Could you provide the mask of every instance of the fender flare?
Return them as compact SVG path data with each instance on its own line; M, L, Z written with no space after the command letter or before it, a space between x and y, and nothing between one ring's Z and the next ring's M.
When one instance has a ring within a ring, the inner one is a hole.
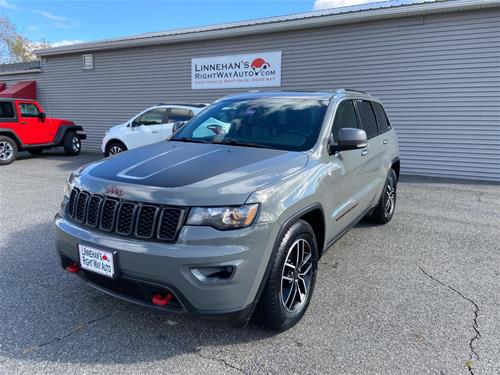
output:
M54 142L59 143L63 141L65 134L69 131L83 131L83 130L82 126L78 125L61 125L58 129L54 138Z
M13 139L16 143L18 147L18 148L22 148L23 145L16 133L12 129L6 128L0 128L0 135L4 135L8 136Z
M278 251L280 244L281 237L285 234L289 227L294 223L301 217L314 210L319 209L324 217L324 211L322 205L318 202L304 208L298 211L288 218L281 227L276 237L270 257L269 257L267 266L263 276L260 282L260 284L250 308L247 310L248 316L243 319L244 322L243 325L246 325L252 316L259 301L265 286L268 278L271 271L272 261L276 255Z

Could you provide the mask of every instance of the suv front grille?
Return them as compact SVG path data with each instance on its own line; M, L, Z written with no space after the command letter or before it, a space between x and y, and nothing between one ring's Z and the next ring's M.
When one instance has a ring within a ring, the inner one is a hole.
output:
M120 199L94 195L74 188L71 192L66 212L71 219L89 226L109 233L149 240L154 240L168 242L175 242L184 218L185 208L149 204L138 202L127 201Z

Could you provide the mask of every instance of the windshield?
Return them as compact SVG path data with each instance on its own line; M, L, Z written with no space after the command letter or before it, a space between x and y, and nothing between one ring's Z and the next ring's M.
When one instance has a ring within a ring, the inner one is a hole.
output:
M294 151L305 151L311 149L317 140L327 108L328 102L323 100L292 98L261 98L248 100L230 99L215 103L196 116L170 139L174 141L229 144L239 146L272 148L276 149Z

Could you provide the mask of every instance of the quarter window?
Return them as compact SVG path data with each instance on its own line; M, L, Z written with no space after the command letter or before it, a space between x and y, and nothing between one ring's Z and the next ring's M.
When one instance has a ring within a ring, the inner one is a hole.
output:
M365 130L368 139L369 139L378 135L377 123L374 112L369 101L358 100L357 103L358 108L361 121L361 125L363 130Z
M188 109L180 108L170 108L170 113L168 117L168 123L171 123L181 121L188 121L194 115L192 111Z
M379 132L382 133L386 131L390 128L390 125L386 114L381 104L380 104L376 102L371 102L376 118L378 126Z
M25 117L37 117L39 114L40 113L38 109L35 104L29 103L22 103L18 106L20 106L20 111L22 116Z
M166 113L166 108L157 108L149 111L143 114L135 121L133 121L137 124L146 125L156 125L164 123L164 117Z
M13 118L15 117L14 114L12 103L8 102L0 102L0 118Z
M335 142L338 142L338 133L340 129L345 128L358 128L358 123L353 103L350 99L345 101L341 102L338 106L335 116L332 128L332 135Z

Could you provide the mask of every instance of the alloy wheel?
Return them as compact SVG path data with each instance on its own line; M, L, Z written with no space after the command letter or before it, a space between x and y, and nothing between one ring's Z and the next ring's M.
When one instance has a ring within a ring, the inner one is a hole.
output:
M14 151L12 146L9 142L3 141L1 141L0 144L0 160L5 161L9 160L12 158Z
M81 142L79 138L75 136L72 139L72 147L74 152L79 152L81 147Z
M396 198L396 185L394 180L392 176L390 176L387 182L386 190L385 195L385 211L386 217L390 217L393 213L395 208Z
M122 152L123 150L120 146L116 145L115 145L110 148L109 153L110 155L114 155Z
M310 244L304 239L297 239L290 247L282 271L280 298L282 304L286 311L293 312L300 310L306 303L310 289L312 277L312 253Z

